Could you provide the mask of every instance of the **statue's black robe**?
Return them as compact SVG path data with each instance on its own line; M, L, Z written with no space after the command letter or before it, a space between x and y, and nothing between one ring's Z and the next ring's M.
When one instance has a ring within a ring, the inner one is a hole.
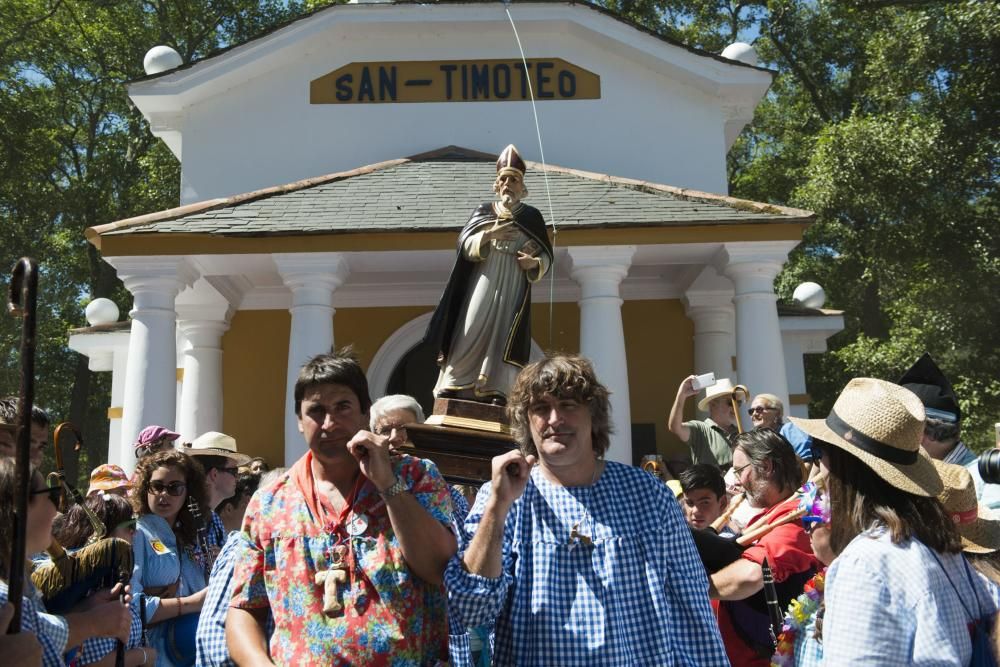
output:
M470 282L476 263L464 258L462 251L464 243L470 236L486 230L499 220L492 203L483 203L475 210L459 235L457 258L445 290L429 325L424 342L433 344L438 351L437 361L439 365L444 365L448 358L454 331L469 293L473 286ZM508 334L509 342L502 361L523 367L529 360L531 343L530 328L530 284L526 278L520 300L516 300L523 315L515 319L514 331ZM550 271L552 267L553 252L541 213L531 206L521 204L514 210L512 220L540 249L539 254L544 253L548 258Z

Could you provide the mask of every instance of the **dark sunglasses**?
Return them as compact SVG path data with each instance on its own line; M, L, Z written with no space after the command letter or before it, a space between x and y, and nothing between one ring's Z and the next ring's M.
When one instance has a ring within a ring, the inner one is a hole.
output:
M149 493L155 495L160 495L165 493L171 496L178 497L184 495L186 491L186 482L176 481L166 484L157 480L149 482Z
M239 469L236 465L231 467L214 467L213 469L225 472L235 477L238 475Z
M748 413L752 415L758 412L772 411L776 408L771 407L761 406L754 406L748 409Z
M137 523L136 519L132 519L121 523L116 526L112 532L119 530L135 531Z
M31 490L29 495L32 497L43 494L47 494L48 498L57 509L58 509L62 495L62 488L58 485L53 487L47 487L40 489Z

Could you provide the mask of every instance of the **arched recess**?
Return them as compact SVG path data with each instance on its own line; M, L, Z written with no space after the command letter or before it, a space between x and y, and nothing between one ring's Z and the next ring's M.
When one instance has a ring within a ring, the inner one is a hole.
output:
M370 393L374 400L386 394L392 377L398 366L412 350L418 346L423 338L432 316L431 311L421 315L406 323L390 335L373 357L367 373ZM531 345L531 361L544 357L543 351L533 339ZM429 387L433 387L436 378L431 378Z

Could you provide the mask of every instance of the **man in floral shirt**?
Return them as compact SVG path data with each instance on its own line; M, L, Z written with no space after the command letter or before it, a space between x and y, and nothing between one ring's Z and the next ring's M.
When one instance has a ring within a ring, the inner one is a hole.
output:
M233 596L225 624L229 652L238 664L424 665L447 659L447 626L442 580L445 567L456 548L448 489L433 463L404 455L390 457L387 438L364 431L371 402L364 373L349 350L314 358L302 368L294 390L295 408L309 451L285 474L253 495L243 523L244 553L235 569ZM268 608L274 617L275 630L268 647L263 628Z

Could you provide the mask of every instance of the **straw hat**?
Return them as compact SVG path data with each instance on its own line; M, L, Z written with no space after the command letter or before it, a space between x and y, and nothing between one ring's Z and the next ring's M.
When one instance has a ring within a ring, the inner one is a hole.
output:
M129 479L127 473L119 466L112 464L102 464L93 470L90 476L90 484L87 493L88 496L95 492L102 491L109 491L121 488L124 489L129 489L133 486Z
M190 456L219 456L226 457L235 461L237 465L242 465L250 460L250 456L238 453L236 440L230 436L216 431L210 431L201 435L192 442L185 444L183 451Z
M912 494L927 497L935 496L943 490L942 481L931 459L921 447L925 415L923 406L915 394L898 385L881 380L868 378L855 378L850 381L841 393L827 419L805 419L790 417L791 422L813 437L842 449L855 456L893 487Z
M977 498L974 480L968 470L960 466L934 460L934 464L937 469L944 484L944 489L938 497L962 537L963 551L971 553L991 553L1000 549L1000 521L993 518L988 509L980 507Z
M721 378L714 384L706 388L706 396L698 402L698 409L704 412L708 410L708 403L714 399L723 396L731 396L735 388L729 378Z

